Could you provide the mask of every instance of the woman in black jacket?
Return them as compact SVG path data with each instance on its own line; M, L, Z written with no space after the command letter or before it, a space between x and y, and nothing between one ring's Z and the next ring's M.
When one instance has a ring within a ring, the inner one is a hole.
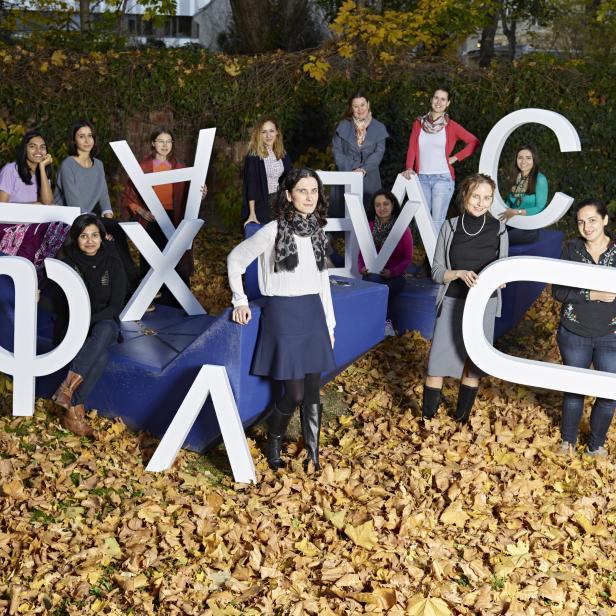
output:
M557 337L557 341L564 365L588 369L592 363L595 369L616 374L616 293L553 285L552 292L555 299L562 302L561 317ZM597 199L586 199L575 206L573 212L580 236L563 244L561 259L616 268L616 242L606 232L609 219L606 205ZM606 456L605 443L616 405L616 399L595 398L590 417L590 434L586 452L590 456ZM579 425L583 414L584 395L565 392L563 402L560 453L567 454L576 448Z
M85 400L102 374L108 362L108 348L117 341L120 330L118 317L124 305L127 283L125 271L113 245L107 244L104 240L106 232L101 220L95 214L83 214L75 219L70 231L64 261L76 270L83 279L89 295L91 311L90 329L84 344L71 363L67 376L51 399L67 410L61 421L62 426L78 435L92 436L93 431L85 419ZM68 323L68 307L65 299L63 306L59 301L54 333L55 342L62 338Z
M276 120L269 117L264 117L259 120L252 130L248 153L244 160L243 183L243 195L242 218L245 227L248 223L267 224L272 218L272 208L275 201L279 186L292 166L291 160L284 148L282 133Z

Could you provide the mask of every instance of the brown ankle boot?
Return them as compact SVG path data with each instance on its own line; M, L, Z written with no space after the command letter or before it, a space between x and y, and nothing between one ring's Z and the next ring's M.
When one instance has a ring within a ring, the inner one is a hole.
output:
M88 437L93 436L94 432L85 419L85 408L83 404L79 404L74 406L70 406L61 419L61 426L79 436L84 436Z
M72 404L72 396L83 381L82 376L70 370L64 380L53 395L52 400L57 404L68 410Z

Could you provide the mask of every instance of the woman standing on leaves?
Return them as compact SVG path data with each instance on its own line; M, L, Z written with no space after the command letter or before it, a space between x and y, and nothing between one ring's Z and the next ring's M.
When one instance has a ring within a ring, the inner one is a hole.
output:
M462 335L462 319L467 291L476 284L481 270L495 260L508 256L508 239L505 225L491 216L489 212L493 200L495 184L491 177L481 174L474 174L464 179L460 187L461 216L448 219L441 228L438 238L432 268L432 279L441 284L437 298L437 317L430 352L423 398L423 418L430 419L436 415L440 403L443 377L462 378L454 418L461 423L468 422L482 373L469 359L464 346ZM495 316L500 316L501 296L499 288L489 300L483 320L484 331L487 339L493 341Z
M415 119L410 136L406 160L406 169L402 174L408 179L417 172L420 184L438 233L447 215L447 211L455 186L455 174L453 165L473 154L479 146L479 140L459 124L451 120L447 112L451 101L450 91L444 87L439 87L434 93L431 99L431 111ZM453 150L460 139L467 145L454 155Z
M245 227L248 223L267 224L272 218L272 210L274 206L280 184L291 168L292 164L291 159L284 149L282 133L276 120L265 116L254 125L249 145L249 151L244 161L243 180L243 196L242 217Z
M116 254L104 240L105 230L101 220L93 214L83 214L76 218L71 228L66 248L67 257L63 260L76 270L83 279L89 295L91 312L90 329L84 344L71 363L67 376L51 398L66 410L61 422L62 426L78 435L91 436L94 432L85 420L85 401L106 367L108 359L108 349L118 338L120 331L118 318L123 308L127 282L123 266ZM68 306L64 294L58 289L54 289L53 299L57 312L54 330L54 341L57 345L62 339L68 325Z
M363 206L367 209L374 193L382 187L379 167L385 152L385 144L388 134L384 124L372 117L370 102L364 93L357 92L348 99L347 109L342 120L337 126L332 142L332 150L336 165L337 171L353 171L363 174ZM342 201L342 212L344 212L344 206Z
M227 259L229 282L233 295L233 320L240 324L249 323L252 314L240 279L246 268L255 258L259 257L259 288L267 300L262 310L259 335L252 366L252 373L281 381L284 388L284 395L274 403L268 423L267 461L271 469L276 470L284 466L281 456L282 443L290 418L299 404L303 438L307 453L304 468L312 461L315 471L319 469L319 440L322 412L320 400L320 374L334 367L333 347L335 321L326 261L327 241L323 228L326 224L327 206L321 181L314 171L305 168L290 170L279 192L274 211L275 219L239 245L230 253Z
M511 188L505 202L508 207L500 216L501 221L508 222L516 216L532 216L544 210L547 204L548 194L548 182L546 176L539 172L539 159L537 151L533 145L528 144L520 147L516 153L511 180ZM526 230L514 228L508 228L510 244L523 244L535 242L539 236L539 230Z
M565 365L588 369L591 363L597 370L616 374L616 293L553 285L552 292L555 299L562 302L561 317L557 337L558 346ZM576 205L573 211L580 237L563 243L561 259L616 268L616 242L606 231L609 220L607 206L597 199L587 199ZM596 398L590 416L590 435L586 451L591 456L606 456L605 443L616 405L616 400ZM561 439L560 452L565 454L575 450L580 422L583 414L584 395L564 392L561 426Z

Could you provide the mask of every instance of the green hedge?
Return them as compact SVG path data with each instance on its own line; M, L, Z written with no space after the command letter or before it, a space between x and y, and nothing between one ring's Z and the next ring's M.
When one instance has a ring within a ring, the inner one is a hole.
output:
M13 47L0 49L1 76L0 109L8 123L44 126L57 156L63 155L66 129L77 116L92 117L104 142L125 138L129 120L136 117L146 118L150 110L172 110L178 135L194 140L198 128L216 126L219 135L231 142L246 139L249 126L263 113L276 114L284 128L286 144L293 158L324 166L331 163L331 155L327 150L334 127L340 117L348 94L361 88L370 96L375 117L386 123L391 136L381 170L387 186L403 168L412 118L426 111L430 94L442 82L454 89L450 115L483 140L493 125L508 112L527 107L542 107L564 114L579 131L583 152L560 154L555 136L547 129L532 124L514 132L503 153L503 167L509 167L513 149L527 140L536 144L542 157L542 167L550 183L550 191L560 190L578 198L596 196L610 200L616 195L616 179L610 158L616 149L616 66L581 60L564 62L551 56L531 55L513 64L496 64L489 70L469 69L454 61L437 59L415 62L401 58L393 65L371 66L329 55L331 66L324 81L317 82L302 69L310 56L302 53L233 58L200 50L148 50L81 53ZM0 129L0 157L12 158L8 146L10 131ZM458 166L458 178L478 168L477 154ZM108 170L117 169L117 161L108 146L100 152ZM232 200L222 198L226 208L234 208ZM238 191L226 180L226 190Z

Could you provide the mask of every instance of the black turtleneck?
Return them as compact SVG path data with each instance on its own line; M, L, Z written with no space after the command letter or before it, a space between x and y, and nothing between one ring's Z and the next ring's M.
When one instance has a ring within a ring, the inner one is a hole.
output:
M449 253L451 269L456 270L470 270L478 274L483 268L498 258L500 241L499 236L500 225L497 219L488 214L477 217L465 213L459 220L451 242ZM462 280L456 279L449 284L446 296L462 299L466 298L469 288Z

